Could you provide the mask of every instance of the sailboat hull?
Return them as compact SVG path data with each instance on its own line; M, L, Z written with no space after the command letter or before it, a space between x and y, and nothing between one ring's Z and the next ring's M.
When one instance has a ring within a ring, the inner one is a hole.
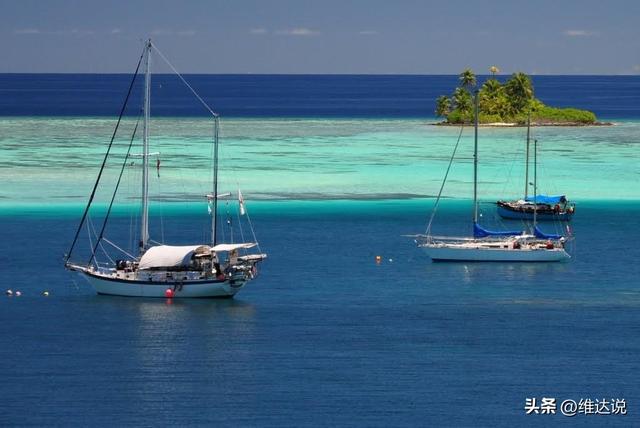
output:
M498 204L497 209L498 214L503 218L508 219L524 220L533 221L534 217L533 212L523 212L523 211L506 208ZM536 221L570 221L574 213L566 211L557 213L543 212L539 210L536 216Z
M200 281L171 282L167 281L159 282L125 280L101 276L86 272L80 272L98 294L105 295L125 296L132 297L146 297L165 298L167 289L173 290L173 298L219 298L232 297L246 284L246 280Z
M558 248L550 250L546 249L517 249L489 248L476 248L464 246L453 246L431 245L427 245L420 246L433 261L462 261L471 262L475 261L482 262L556 262L568 260L570 256L564 249Z

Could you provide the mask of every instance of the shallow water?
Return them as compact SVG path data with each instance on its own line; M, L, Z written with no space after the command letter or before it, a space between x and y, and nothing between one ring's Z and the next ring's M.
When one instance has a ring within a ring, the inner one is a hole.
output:
M220 189L235 191L239 185L247 199L393 199L437 195L460 129L433 126L424 120L353 120L229 119L222 122ZM47 202L84 202L89 194L115 124L114 119L90 119L0 118L0 180L5 184L0 190L0 206ZM548 128L533 129L533 136L538 139L538 187L541 193L566 194L571 200L640 199L637 181L640 177L640 121L623 121L612 127ZM152 121L152 152L160 151L160 177L153 170L150 194L156 199L201 201L211 187L211 122L205 119L163 119ZM518 198L524 191L525 128L511 129L484 129L480 130L479 169L479 194L482 199ZM448 197L470 198L472 190L472 129L465 129L444 193ZM126 121L109 161L99 200L108 200L124 158L133 121ZM126 166L119 204L139 197L140 158L130 158L133 165ZM140 147L133 147L132 153L140 153Z

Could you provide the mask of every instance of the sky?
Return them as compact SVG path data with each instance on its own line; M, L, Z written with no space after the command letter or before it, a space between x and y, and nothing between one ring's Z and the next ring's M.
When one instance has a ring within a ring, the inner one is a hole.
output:
M415 1L409 0L160 0L81 0L0 0L0 73L45 72L127 73L133 70L142 47L142 40L149 37L180 71L186 73L420 74L456 74L468 67L480 74L487 74L490 66L495 65L504 74L520 71L533 74L640 74L640 0L466 0Z

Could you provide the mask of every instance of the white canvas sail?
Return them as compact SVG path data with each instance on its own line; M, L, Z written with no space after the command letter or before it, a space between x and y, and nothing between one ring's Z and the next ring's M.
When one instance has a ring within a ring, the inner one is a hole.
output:
M141 270L157 268L187 266L191 258L195 254L206 254L211 252L211 247L206 245L176 246L163 245L151 247L147 250L141 258L138 267Z

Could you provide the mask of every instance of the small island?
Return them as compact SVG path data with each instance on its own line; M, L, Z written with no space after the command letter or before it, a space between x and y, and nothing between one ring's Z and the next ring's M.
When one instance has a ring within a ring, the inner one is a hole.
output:
M572 108L559 108L548 106L534 96L534 89L530 77L522 72L514 73L506 82L502 83L496 78L497 66L490 67L491 77L484 82L478 91L479 101L478 122L486 126L525 126L530 113L531 126L567 126L610 125L610 123L597 122L594 112ZM459 76L460 86L456 88L451 96L442 95L436 100L435 116L445 118L437 125L456 125L473 123L474 117L472 92L477 86L476 74L470 69L466 69Z

